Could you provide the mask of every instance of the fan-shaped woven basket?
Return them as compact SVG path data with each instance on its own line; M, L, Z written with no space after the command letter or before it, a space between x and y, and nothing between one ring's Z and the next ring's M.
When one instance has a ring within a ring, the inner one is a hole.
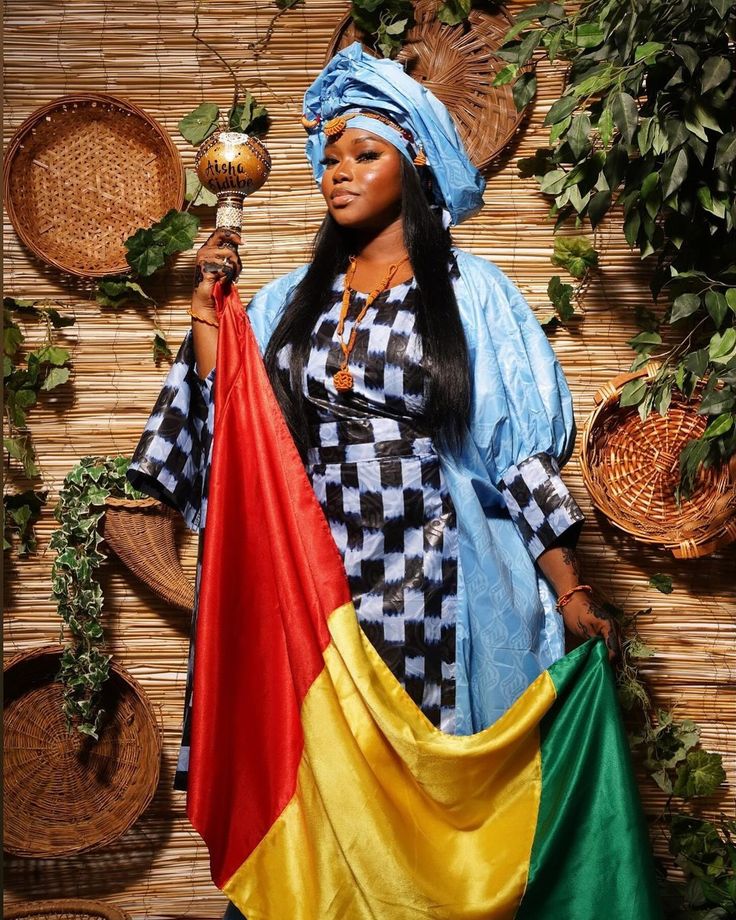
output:
M4 911L5 920L130 920L130 915L115 906L99 901L71 899L61 899L18 903L7 906Z
M524 119L524 113L518 113L513 101L511 84L501 87L491 86L494 76L507 64L493 54L500 47L512 21L502 7L495 7L493 12L472 8L467 25L447 26L436 18L437 0L416 0L414 7L415 24L410 30L396 59L403 64L408 74L423 84L445 104L452 116L471 160L480 171L486 168L512 138ZM375 54L366 37L353 23L351 16L347 15L338 26L330 42L325 59L325 64L338 52L356 40L361 40L366 51Z
M181 208L184 194L184 169L178 152L165 129L136 105L107 94L87 93L61 97L36 110L21 124L8 145L5 157L4 191L6 210L21 241L40 259L61 270L77 276L94 277L129 271L123 242L140 228L150 226L172 208Z
M58 646L46 646L14 656L4 668L4 850L20 857L61 857L109 845L123 835L149 805L158 784L162 739L153 710L141 686L121 667L112 661L111 675L103 690L102 706L109 715L97 742L67 728L62 708L62 684L56 680L62 649Z
M634 378L655 375L658 366L651 364L637 373L623 374L611 381L595 394L596 408L584 424L581 458L583 477L593 502L617 527L641 541L661 545L678 558L694 558L707 555L736 539L736 464L700 470L692 497L677 507L675 489L679 481L679 454L686 443L700 436L706 427L706 417L697 413L697 402L673 390L671 405L665 417L653 412L642 422L636 407L620 407L619 400L623 386Z
M154 499L142 499L138 500L107 498L103 534L106 542L126 566L156 594L175 607L191 611L194 604L194 586L183 570L178 556L174 534L176 512Z

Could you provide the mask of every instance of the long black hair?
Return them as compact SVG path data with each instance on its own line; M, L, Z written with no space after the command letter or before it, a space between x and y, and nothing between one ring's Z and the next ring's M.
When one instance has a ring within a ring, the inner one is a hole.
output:
M416 322L429 375L429 390L425 421L436 440L452 449L460 447L469 412L470 392L467 345L449 272L453 241L449 229L443 228L440 213L429 206L431 176L422 183L417 170L401 155L402 208L404 241L413 268L419 295L416 299ZM265 356L266 366L273 389L296 444L303 458L310 443L301 380L310 349L310 337L327 300L337 275L347 270L352 249L350 236L328 212L313 241L311 265L294 291L270 339ZM290 344L290 386L285 386L278 369L278 352Z

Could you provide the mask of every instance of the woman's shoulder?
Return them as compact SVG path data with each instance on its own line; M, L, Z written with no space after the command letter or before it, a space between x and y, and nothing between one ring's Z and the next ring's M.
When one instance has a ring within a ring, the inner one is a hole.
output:
M276 305L301 281L309 266L309 262L297 267L282 275L278 276L259 288L253 296L251 306L257 308L266 306L272 302Z
M451 251L455 257L461 278L470 283L476 285L495 287L499 287L506 292L510 289L515 289L515 285L507 275L493 262L487 258L453 246Z

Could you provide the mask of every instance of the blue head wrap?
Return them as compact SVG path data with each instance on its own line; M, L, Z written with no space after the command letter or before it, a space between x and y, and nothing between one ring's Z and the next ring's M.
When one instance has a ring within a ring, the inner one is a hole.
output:
M328 138L324 131L325 125L339 116L351 115L348 126L364 128L391 143L414 165L416 155L427 162L417 168L431 170L436 205L443 209L443 224L459 224L482 208L485 180L471 162L448 110L429 90L405 73L400 63L389 59L378 59L364 52L361 43L356 41L335 55L328 63L305 93L303 123L309 134L305 150L316 180L320 184L325 167L321 163ZM394 122L394 127L367 115L353 114L364 111L378 113Z

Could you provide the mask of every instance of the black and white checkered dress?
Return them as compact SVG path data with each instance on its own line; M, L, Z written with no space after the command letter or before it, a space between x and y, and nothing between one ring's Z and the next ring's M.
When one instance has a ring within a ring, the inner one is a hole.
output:
M368 310L359 327L349 366L355 384L348 394L337 392L332 378L343 358L336 332L341 306L344 275L339 276L312 334L311 347L303 378L312 447L308 450L307 471L343 559L361 628L409 695L432 723L449 733L454 732L455 692L455 640L458 542L454 507L444 484L440 464L425 421L428 381L415 322L416 283L413 279L382 292ZM343 334L348 342L354 321L367 296L354 291ZM279 366L288 386L289 348L279 354Z

